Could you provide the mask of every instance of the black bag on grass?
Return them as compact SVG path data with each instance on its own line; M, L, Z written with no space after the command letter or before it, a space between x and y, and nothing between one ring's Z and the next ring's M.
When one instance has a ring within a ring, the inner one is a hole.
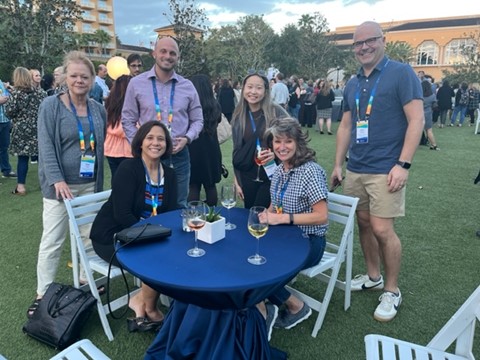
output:
M81 331L94 307L96 300L90 292L86 292L68 285L56 283L52 283L47 290L38 307L31 317L23 327L23 331L30 336L44 343L61 350L67 347L79 339Z

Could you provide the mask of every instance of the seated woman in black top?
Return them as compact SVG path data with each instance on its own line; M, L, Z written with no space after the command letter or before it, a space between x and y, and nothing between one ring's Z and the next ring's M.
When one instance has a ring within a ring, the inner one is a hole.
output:
M122 162L118 168L113 179L111 196L98 213L93 224L90 237L95 251L104 261L110 261L114 253L114 234L125 228L132 226L142 219L164 212L176 209L177 205L177 189L174 170L170 168L162 166L161 159L170 155L172 148L172 141L168 131L163 123L156 121L152 121L140 126L131 144L133 159L128 159ZM135 318L127 320L129 331L145 331L158 329L163 321L164 316L157 306L159 293L143 283L141 290L137 295L130 299L129 306L135 313ZM112 258L113 264L118 265L116 258Z

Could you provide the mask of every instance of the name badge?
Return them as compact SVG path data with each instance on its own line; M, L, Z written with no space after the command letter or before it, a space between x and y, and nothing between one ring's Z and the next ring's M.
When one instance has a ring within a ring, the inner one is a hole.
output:
M359 144L364 144L368 143L368 120L360 120L356 122L356 143Z
M273 159L267 163L263 165L263 167L268 178L271 180L272 177L278 165L277 165Z
M80 177L83 178L92 178L94 177L95 165L95 156L91 155L82 155L81 159L80 168Z

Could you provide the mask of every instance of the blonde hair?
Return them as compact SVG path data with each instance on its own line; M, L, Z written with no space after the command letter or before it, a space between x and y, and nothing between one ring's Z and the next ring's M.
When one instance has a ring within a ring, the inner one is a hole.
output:
M34 75L37 73L41 76L41 74L39 70L37 69L30 69L29 71L31 75L32 82L32 86L36 87L40 87L40 83L41 82L37 83L33 80Z
M27 69L23 67L16 67L13 73L13 79L14 87L17 89L29 90L32 89L32 77L28 69Z
M93 78L96 75L94 66L90 59L88 58L84 52L78 51L71 51L65 55L63 65L63 73L66 74L68 66L72 63L82 63L87 66Z

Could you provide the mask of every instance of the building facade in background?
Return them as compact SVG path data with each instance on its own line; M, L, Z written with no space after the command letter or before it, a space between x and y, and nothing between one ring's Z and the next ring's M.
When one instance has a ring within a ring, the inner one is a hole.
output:
M77 4L81 7L83 20L77 22L74 28L75 31L81 34L94 34L98 30L102 30L110 36L110 40L103 43L100 43L96 41L90 41L87 46L84 46L84 50L92 59L96 60L107 59L115 55L116 49L116 44L113 0L76 0Z
M410 63L416 72L421 70L430 75L437 81L441 81L444 69L453 71L453 65L464 63L466 59L462 56L462 47L467 46L479 47L470 36L480 31L480 15L466 16L431 19L408 20L385 23L380 23L386 37L386 42L404 42L410 45L414 50L414 56ZM342 47L350 47L353 41L353 34L357 25L337 28L332 32L338 45Z

